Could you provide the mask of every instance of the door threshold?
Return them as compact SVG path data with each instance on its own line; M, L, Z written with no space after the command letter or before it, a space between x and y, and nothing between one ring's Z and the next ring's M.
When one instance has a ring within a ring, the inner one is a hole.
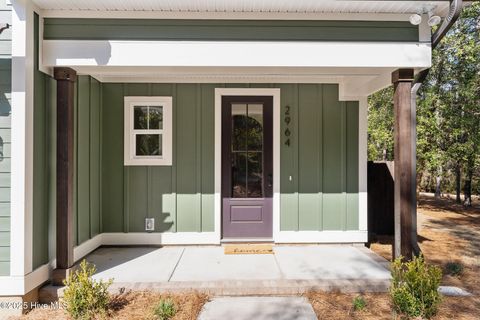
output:
M272 243L273 245L273 238L225 238L220 240L221 244L236 243Z

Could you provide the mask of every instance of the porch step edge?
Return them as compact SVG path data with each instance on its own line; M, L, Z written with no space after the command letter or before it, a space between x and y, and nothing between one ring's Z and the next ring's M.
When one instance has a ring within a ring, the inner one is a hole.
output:
M375 280L352 279L350 280L340 279L318 280L260 280L256 281L244 280L214 281L187 281L153 282L115 283L109 288L110 293L114 294L125 291L152 291L161 292L180 293L192 291L199 291L214 296L241 296L260 295L264 296L283 295L300 295L312 291L354 293L364 293L369 292L376 293L387 292L390 285L390 280L383 279ZM49 303L57 301L63 296L64 287L48 285L40 289L39 294L39 299L41 303Z
M142 290L146 290L170 292L182 292L195 290L216 296L234 296L257 295L296 295L306 293L310 291L337 292L351 293L364 292L387 292L390 285L390 280L383 279L379 280L363 280L357 279L347 280L341 279L323 280L282 280L258 280L254 281L242 280L194 282L180 281L164 283L147 283L125 284L118 283L112 286L112 290Z
M38 298L39 303L44 304L50 304L59 300L59 298L63 296L64 286L56 286L51 284L47 284L39 289Z

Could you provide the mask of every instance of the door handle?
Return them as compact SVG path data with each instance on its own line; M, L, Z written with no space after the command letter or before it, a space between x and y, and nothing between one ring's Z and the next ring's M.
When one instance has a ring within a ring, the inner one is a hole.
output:
M267 184L270 189L273 185L273 173L272 175L271 173L267 175Z

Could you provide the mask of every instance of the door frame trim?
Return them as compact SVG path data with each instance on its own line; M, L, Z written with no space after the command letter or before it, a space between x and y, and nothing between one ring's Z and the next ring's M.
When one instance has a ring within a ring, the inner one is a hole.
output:
M222 238L222 234L221 230L222 222L221 176L222 152L221 144L222 140L221 134L222 128L221 118L222 96L272 96L273 100L273 204L272 208L273 238L275 240L280 230L280 126L281 122L280 115L280 88L215 88L215 136L214 187L214 229L220 243Z

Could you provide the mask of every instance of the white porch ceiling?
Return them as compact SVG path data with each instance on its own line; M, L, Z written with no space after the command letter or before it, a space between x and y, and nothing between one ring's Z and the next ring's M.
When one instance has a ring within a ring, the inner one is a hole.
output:
M262 12L269 13L377 13L406 14L417 12L421 10L430 10L441 16L445 16L448 12L449 1L400 1L392 0L388 1L356 0L32 0L36 5L45 10L84 11L127 11L150 12L154 11L163 12L196 12L243 13L247 12L258 13Z

